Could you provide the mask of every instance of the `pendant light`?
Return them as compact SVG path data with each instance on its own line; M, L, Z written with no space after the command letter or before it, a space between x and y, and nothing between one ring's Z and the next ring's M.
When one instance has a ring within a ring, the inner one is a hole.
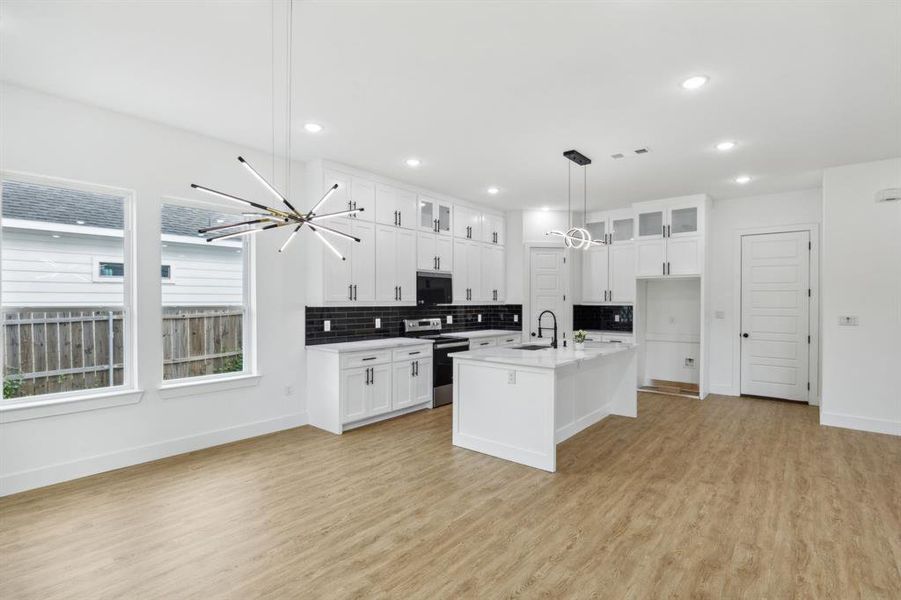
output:
M571 162L567 163L568 169L568 205L569 227L567 231L553 230L546 232L546 236L554 236L562 238L565 247L570 248L588 250L591 246L606 245L603 240L593 240L587 228L587 166L591 164L591 159L576 150L568 150L562 154ZM571 199L572 177L572 162L582 167L583 177L583 227L574 227L572 223Z
M351 215L363 212L364 208L353 208L336 212L321 214L317 212L339 188L339 184L333 184L309 211L300 211L281 193L242 157L238 155L237 160L275 199L280 201L284 208L274 208L207 187L191 183L192 188L213 196L255 208L257 212L242 213L247 220L199 229L199 233L205 235L207 243L290 226L295 227L280 247L279 252L285 251L305 224L328 249L341 260L346 260L336 247L327 240L320 231L359 243L359 238L321 224L324 220ZM290 190L291 157L292 95L293 0L288 0L287 6L286 37L286 84L287 89L285 110L286 124L286 146L285 150L286 164L286 189ZM273 115L273 165L275 162L275 128ZM273 70L274 74L275 37L273 30ZM273 75L273 105L274 101L274 79Z

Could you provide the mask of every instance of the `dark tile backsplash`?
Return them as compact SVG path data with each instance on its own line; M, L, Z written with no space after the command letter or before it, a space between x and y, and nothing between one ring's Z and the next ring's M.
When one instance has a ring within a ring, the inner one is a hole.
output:
M408 307L385 306L380 307L306 307L306 344L311 345L403 336L403 319L442 318L442 333L486 329L521 330L522 305L470 305L468 306ZM324 320L331 320L331 331L324 332ZM374 321L377 317L381 319L381 328L375 329ZM453 324L446 324L446 315L452 315ZM514 323L514 315L518 316L518 321ZM479 313L483 321L478 322Z
M632 332L633 306L616 306L573 305L573 329L621 331ZM619 315L619 322L615 319Z

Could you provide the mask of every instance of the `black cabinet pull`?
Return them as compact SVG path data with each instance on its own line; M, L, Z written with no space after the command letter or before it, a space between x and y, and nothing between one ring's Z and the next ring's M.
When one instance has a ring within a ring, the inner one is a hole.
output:
M411 377L414 376L415 376L415 361L411 361Z
M662 274L665 275L666 275L666 262L662 263Z
M400 286L398 287L399 293L399 300L402 301L402 286Z
M744 338L748 338L749 336L749 334L747 333L742 333L742 337Z
M398 226L402 226L402 211L398 211Z
M670 275L671 273L671 269L670 262L667 262L667 274Z
M440 270L440 263L441 257L439 257L441 256L437 257L438 265L438 270Z
M374 368L370 368L371 372L371 384L374 384L374 380L375 380L374 376L375 372L374 373Z
M369 385L370 381L369 380L369 368L366 368L365 372L366 376L365 384L368 385Z
M414 352L409 352L408 355L417 355L421 353L421 351L412 351Z
M355 283L353 286L353 300L356 301L357 299L357 286Z
M349 287L349 295L348 299L351 300L353 300L353 288L352 284L349 284L348 289Z
M361 360L363 361L369 361L374 360L378 357L373 356L371 357L366 357Z

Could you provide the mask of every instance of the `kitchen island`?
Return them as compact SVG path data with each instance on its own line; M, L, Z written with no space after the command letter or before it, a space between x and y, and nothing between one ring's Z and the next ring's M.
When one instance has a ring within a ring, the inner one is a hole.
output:
M544 348L536 350L497 347L454 353L453 445L552 472L556 470L556 448L558 444L611 414L632 417L637 417L637 354L633 344L613 343L597 345L584 350Z

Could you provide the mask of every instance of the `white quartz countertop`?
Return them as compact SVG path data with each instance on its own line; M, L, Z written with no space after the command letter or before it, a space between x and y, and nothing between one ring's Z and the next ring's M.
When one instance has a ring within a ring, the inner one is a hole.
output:
M625 336L631 336L635 334L631 331L604 330L587 329L586 332L590 334L614 335Z
M489 330L481 330L465 332L443 333L442 336L465 339L472 339L476 338L501 336L514 334L515 335L521 335L522 331L514 330L487 329Z
M402 347L413 346L433 343L432 340L424 339L400 337L386 338L348 342L314 345L306 346L307 350L312 350L330 352L344 352L371 351Z
M583 350L575 350L571 347L554 349L550 348L538 350L525 350L508 347L495 347L454 353L450 356L455 360L464 359L527 367L549 368L554 369L582 361L601 359L605 356L634 349L636 345L628 343L612 343L589 347Z

